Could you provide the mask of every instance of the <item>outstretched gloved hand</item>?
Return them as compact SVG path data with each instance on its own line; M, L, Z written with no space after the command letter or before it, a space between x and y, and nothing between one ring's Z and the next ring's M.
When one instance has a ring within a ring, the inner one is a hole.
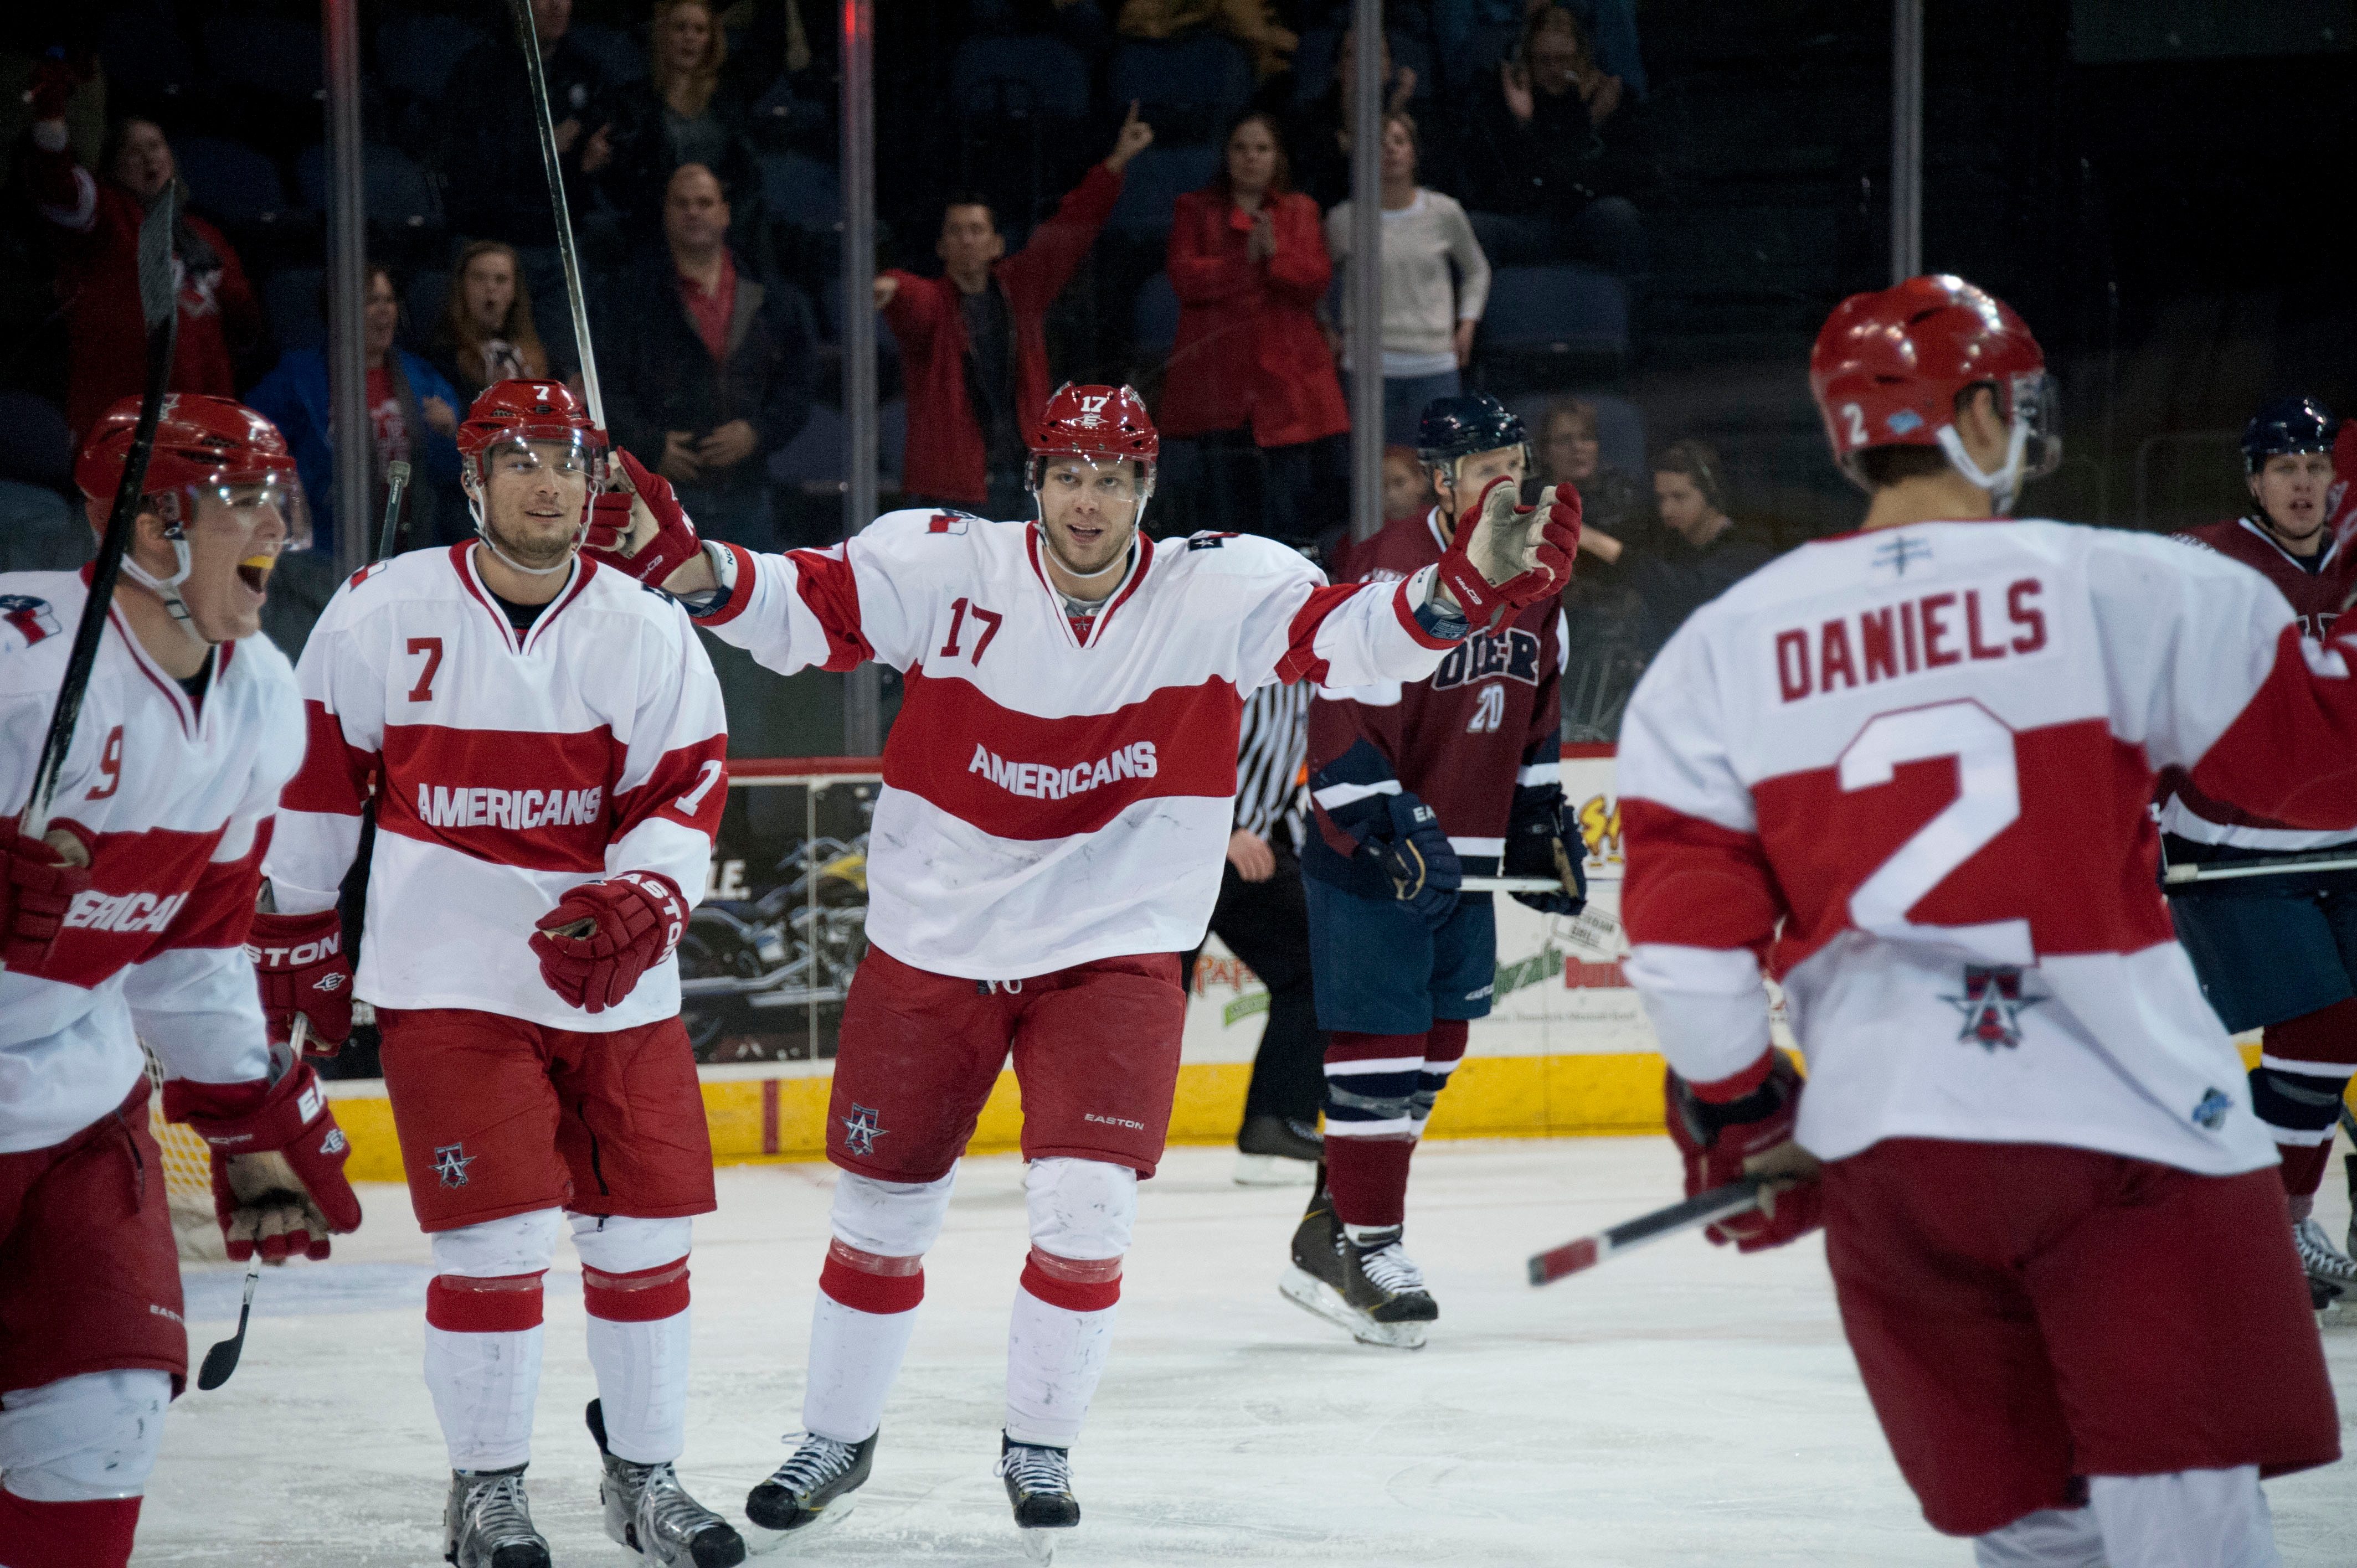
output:
M617 446L614 455L622 471L624 488L594 496L581 552L588 557L651 586L660 587L678 567L702 552L702 542L668 479L648 470L628 451Z
M1438 565L1438 576L1475 630L1486 630L1519 613L1523 607L1558 593L1569 581L1580 531L1581 503L1576 489L1557 485L1542 493L1540 507L1520 506L1518 487L1513 479L1501 476L1485 487L1471 511L1459 517L1450 546Z
M630 994L645 971L669 959L685 930L688 905L674 882L658 872L634 871L576 886L539 922L530 945L539 958L544 982L569 1004L593 1014L619 1004Z

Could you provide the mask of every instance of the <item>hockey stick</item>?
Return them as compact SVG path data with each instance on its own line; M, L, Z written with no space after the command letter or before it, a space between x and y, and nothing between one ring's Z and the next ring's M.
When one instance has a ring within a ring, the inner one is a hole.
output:
M388 498L374 560L382 561L393 554L400 517L401 499L411 475L411 465L404 460L393 460L388 464Z
M2341 852L2323 852L2243 862L2197 863L2167 867L2162 877L2164 886L2173 887L2198 883L2329 871L2357 870L2357 854Z
M258 1245L249 1260L237 1329L230 1338L215 1343L207 1352L199 1369L197 1385L201 1391L212 1391L226 1382L239 1364L264 1259ZM297 1012L290 1032L289 1044L299 1061L308 1033L308 1017Z
M172 233L176 196L167 185L145 216L139 231L137 273L145 340L147 372L137 422L94 565L89 593L79 621L61 689L36 770L30 796L17 824L26 838L39 838L49 824L50 810L102 638L121 564L135 529L155 435L172 373L177 335L178 295L173 271Z
M509 0L520 49L523 54L539 113L536 120L579 359L585 397L592 423L605 428L601 391L592 349L581 274L570 220L545 75L529 0Z
M1492 875L1463 876L1458 885L1459 890L1464 892L1523 893L1561 893L1565 890L1560 881L1546 877Z
M1766 1178L1747 1176L1598 1233L1532 1256L1527 1264L1530 1283L1537 1287L1586 1270L1622 1251L1691 1229L1714 1223L1758 1207Z

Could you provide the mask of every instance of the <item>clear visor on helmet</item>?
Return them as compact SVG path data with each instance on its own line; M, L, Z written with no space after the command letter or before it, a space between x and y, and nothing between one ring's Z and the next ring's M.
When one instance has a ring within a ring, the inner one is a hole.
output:
M2051 375L2042 370L2013 376L2009 386L2013 421L2026 428L2021 476L2024 480L2040 478L2054 472L2062 458L2062 443L2059 429L2059 390Z
M1045 501L1049 495L1074 496L1092 494L1108 506L1142 506L1154 489L1154 465L1139 459L1072 453L1035 454L1029 464L1028 487Z
M592 449L582 435L576 432L568 438L553 436L505 441L486 448L480 459L485 481L500 475L522 476L544 472L560 478L594 484L601 478L603 455Z
M237 532L239 558L266 569L281 553L310 549L313 532L307 499L298 477L288 471L253 480L239 480L185 487L184 514L178 522L184 533Z

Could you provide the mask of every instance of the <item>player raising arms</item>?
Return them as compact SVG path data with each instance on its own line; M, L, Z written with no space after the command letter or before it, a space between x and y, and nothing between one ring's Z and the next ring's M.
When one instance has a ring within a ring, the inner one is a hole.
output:
M675 947L704 883L725 794L725 725L716 677L677 606L576 554L606 463L606 440L561 383L508 380L481 393L457 433L479 540L380 562L345 583L325 610L298 664L311 740L265 865L277 913L256 918L268 1003L282 1027L300 1010L329 1043L349 1034L351 988L339 947L338 890L357 850L361 804L374 777L379 816L358 993L377 1006L384 1071L411 1195L437 1270L428 1290L425 1375L455 1470L446 1512L446 1552L459 1568L546 1568L549 1549L531 1522L523 1486L542 1349L542 1283L559 1229L569 1225L582 1265L607 1531L652 1563L718 1568L742 1561L742 1540L680 1487L688 1360L690 1217L715 1208L710 1145L692 1051L680 1022ZM632 481L666 499L670 487L618 454ZM632 497L616 490L594 500L626 518Z
M1489 1013L1497 962L1491 895L1458 892L1459 875L1535 875L1560 879L1562 891L1513 897L1547 913L1576 914L1583 905L1585 843L1565 814L1559 780L1559 680L1566 639L1557 599L1549 596L1471 636L1426 679L1351 691L1329 682L1311 708L1308 760L1316 825L1303 855L1318 1023L1328 1031L1325 1156L1317 1190L1295 1235L1283 1294L1371 1344L1419 1348L1438 1309L1402 1242L1409 1163L1424 1126L1467 1045L1469 1020ZM1384 530L1344 556L1337 575L1372 583L1400 579L1439 559L1484 504L1512 504L1531 461L1523 422L1485 393L1437 398L1422 413L1418 454L1438 504ZM1577 500L1562 503L1576 528Z
M1841 304L1817 338L1811 380L1837 457L1872 496L1862 532L1803 546L1701 609L1665 646L1631 698L1620 749L1629 964L1672 1066L1670 1122L1694 1190L1759 1170L1821 1176L1715 1232L1754 1250L1823 1225L1846 1332L1897 1461L1937 1530L1975 1538L1983 1565L2249 1568L2276 1563L2260 1477L2331 1461L2339 1425L2266 1131L2248 1103L2240 1060L2201 995L2157 888L2156 773L2179 768L2203 797L2304 827L2357 824L2357 644L2303 647L2300 624L2277 589L2241 565L2152 537L2006 517L2023 482L2057 460L2042 353L2008 307L1956 277L1923 277ZM1781 976L1809 1069L1807 1090L1770 1047L1761 961ZM2120 1332L2121 1301L2137 1303L2136 1333Z
M675 511L628 564L682 596L705 625L780 672L874 660L907 671L904 703L887 747L870 845L870 949L847 997L833 1083L827 1150L840 1175L812 1335L802 1444L748 1501L756 1526L791 1531L839 1516L872 1466L881 1415L923 1292L922 1259L942 1228L958 1159L1010 1047L1022 1090L1031 1249L1015 1297L1001 1469L1018 1525L1029 1531L1077 1524L1068 1455L1105 1364L1139 1178L1152 1174L1163 1150L1177 1079L1184 1002L1174 955L1203 940L1230 832L1242 695L1272 680L1356 684L1422 679L1466 632L1560 589L1572 535L1511 509L1405 581L1330 588L1299 554L1256 538L1206 533L1157 545L1139 533L1159 444L1144 407L1127 388L1067 386L1053 396L1028 437L1036 521L998 523L957 513L894 512L842 547L771 556L699 543Z
M2212 1006L2230 1033L2264 1027L2262 1060L2250 1073L2251 1103L2276 1144L2297 1248L2319 1307L2357 1286L2357 1264L2336 1246L2311 1212L2332 1145L2338 1112L2357 1062L2357 895L2345 874L2276 875L2193 885L2171 897L2173 919ZM2337 421L2319 401L2305 397L2272 401L2249 421L2242 444L2252 504L2247 514L2179 536L2256 569L2284 593L2306 636L2320 644L2357 585L2357 552L2334 537L2326 524ZM2207 798L2178 772L2162 810L2163 853L2169 865L2257 859L2349 843L2352 833L2300 830Z
M276 555L304 543L292 455L270 422L228 399L185 394L165 399L133 538L43 838L28 840L0 817L0 1559L13 1568L121 1568L127 1561L167 1404L185 1385L188 1356L178 1267L157 1145L148 1130L143 1036L166 1065L165 1111L212 1142L216 1204L234 1258L328 1255L329 1235L357 1227L361 1211L340 1171L347 1149L307 1062L271 1049L244 944L278 794L304 750L300 703L285 657L255 632ZM84 573L0 574L0 801L27 800L89 588ZM99 526L123 475L141 403L133 396L102 416L79 456L75 478Z

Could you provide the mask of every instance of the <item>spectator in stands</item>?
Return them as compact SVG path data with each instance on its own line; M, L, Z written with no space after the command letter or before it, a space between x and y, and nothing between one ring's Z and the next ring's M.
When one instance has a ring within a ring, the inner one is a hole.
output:
M461 250L430 345L432 361L457 392L461 408L468 407L483 390L501 380L548 377L551 365L532 315L531 296L513 247L498 241L474 241Z
M1383 456L1383 520L1387 523L1415 516L1432 505L1426 475L1412 446L1394 445L1385 446Z
M1225 141L1223 166L1205 188L1178 197L1168 249L1168 274L1181 308L1157 423L1166 439L1193 439L1204 462L1201 488L1215 526L1296 542L1313 540L1342 511L1348 491L1347 410L1332 360L1314 313L1333 275L1315 202L1291 188L1287 161L1273 117L1254 110L1237 120Z
M1542 417L1538 458L1544 485L1572 484L1582 498L1584 524L1614 532L1642 521L1652 499L1636 477L1603 462L1597 407L1585 398L1565 397L1550 401Z
M764 284L739 264L730 247L731 210L718 178L701 165L688 163L671 175L663 211L666 253L640 272L616 313L611 367L603 377L612 438L671 480L703 534L762 549L775 548L775 525L766 477L767 458L801 432L812 406L812 338L809 304L786 284Z
M1451 197L1419 187L1417 123L1403 110L1384 116L1382 152L1382 291L1381 341L1383 378L1383 420L1386 443L1411 444L1426 403L1460 392L1459 371L1470 360L1476 328L1487 299L1491 273L1462 208ZM1351 201L1336 205L1325 218L1327 246L1344 275L1340 290L1346 333L1349 322Z
M1206 26L1240 41L1254 52L1257 74L1264 80L1286 68L1298 43L1298 35L1280 24L1275 7L1265 0L1123 0L1115 27L1122 36L1152 39L1170 38Z
M464 537L469 527L457 499L459 459L454 438L465 403L443 375L423 358L395 345L401 323L400 292L386 267L367 265L363 344L367 376L366 397L371 426L370 512L358 525L373 531L382 520L391 461L411 462L414 477L404 494L399 549L419 548ZM312 516L315 551L332 559L341 519L336 515L328 367L324 349L290 349L242 401L277 424L296 456Z
M187 212L188 195L164 130L153 121L133 118L115 124L101 155L102 180L75 162L63 113L73 81L62 69L41 74L36 88L30 152L24 166L28 188L58 255L56 287L63 304L69 349L67 418L78 436L113 403L145 388L145 343L137 277L137 233L147 209L170 187L178 203L173 229L173 254L179 279L178 335L170 384L173 391L233 396L237 390L236 360L259 343L263 317L238 256L217 227Z
M1315 199L1322 209L1350 198L1351 188L1351 133L1355 124L1355 28L1345 27L1336 42L1329 87L1299 113L1289 132L1294 187ZM1388 36L1384 37L1382 61L1383 115L1404 113L1418 84L1415 70L1407 67L1394 67Z
M433 163L459 176L447 181L449 224L455 237L500 239L516 247L533 293L548 300L564 298L554 220L539 140L538 108L529 83L528 68L510 28L501 27L498 37L471 49L454 66L435 115L439 133ZM591 180L612 158L612 113L608 81L594 56L568 36L574 0L532 0L531 9L544 68L568 206L577 222L591 209ZM555 334L551 318L552 339L561 358L576 355L569 329Z
M1571 11L1550 5L1532 12L1514 54L1482 81L1472 112L1465 161L1469 180L1467 200L1484 250L1497 265L1585 261L1624 274L1641 271L1646 258L1643 222L1627 195L1651 177L1637 112L1620 80L1597 67L1585 35Z
M683 164L699 164L715 173L729 198L737 245L765 275L775 269L764 265L760 168L747 136L750 115L748 104L723 75L727 44L709 0L657 0L651 27L651 72L648 81L619 91L613 102L612 156L600 181L607 197L621 212L627 235L634 244L659 244L662 231L662 210L671 176Z
M1459 61L1477 43L1476 29L1519 28L1533 12L1550 5L1566 5L1593 41L1597 62L1605 73L1621 78L1625 91L1641 100L1648 94L1647 80L1639 49L1634 0L1429 0L1437 47L1442 58ZM1480 67L1491 67L1495 59L1479 60Z
M1773 541L1762 531L1736 523L1728 515L1717 454L1701 441L1683 440L1663 448L1652 461L1652 481L1660 529L1641 544L1584 524L1579 549L1595 559L1596 567L1583 564L1580 572L1632 586L1644 605L1643 639L1648 652L1658 650L1693 612L1777 554Z
M1091 169L1017 254L1008 257L991 207L978 196L954 198L943 209L936 252L945 270L935 279L892 268L874 278L873 296L900 347L909 397L909 429L902 483L910 505L936 504L979 510L995 519L1028 518L1026 429L1050 395L1044 323L1047 311L1095 240L1121 193L1127 164L1154 139L1133 102L1108 157Z

